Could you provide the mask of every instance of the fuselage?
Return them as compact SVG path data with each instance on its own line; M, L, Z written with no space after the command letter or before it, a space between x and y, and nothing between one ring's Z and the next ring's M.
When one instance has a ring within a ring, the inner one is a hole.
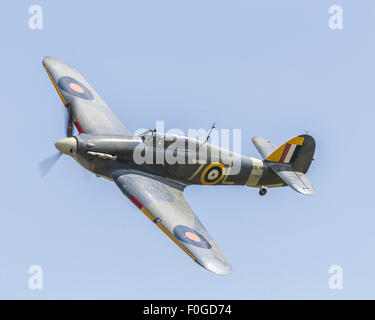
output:
M284 186L283 181L267 166L267 162L256 158L244 156L202 141L183 136L171 135L162 135L154 133L137 136L101 135L80 134L72 138L77 140L76 146L70 155L85 168L96 175L111 179L113 172L120 170L129 170L163 179L167 182L181 184L181 186L194 185L244 185L259 188L263 186L273 187Z

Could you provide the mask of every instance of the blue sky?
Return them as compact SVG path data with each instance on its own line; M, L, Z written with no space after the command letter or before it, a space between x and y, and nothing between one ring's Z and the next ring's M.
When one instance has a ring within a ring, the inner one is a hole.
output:
M315 299L375 298L374 216L372 184L375 178L371 162L375 155L373 143L375 47L373 41L375 5L372 1L184 1L8 1L3 2L0 23L2 46L1 52L2 150L0 160L2 171L0 214L0 298L40 299L84 298L141 299ZM271 189L265 197L259 197L257 189L230 186L220 187L195 186L185 189L186 198L232 264L234 273L226 277L214 275L195 264L128 201L113 183L92 176L68 157L63 156L46 178L42 179L38 171L38 162L55 153L54 142L64 136L63 118L65 110L40 62L45 55L57 56L77 68L131 131L141 127L153 128L156 120L164 120L166 128L209 128L214 121L218 128L242 129L242 154L260 157L251 142L251 136L265 136L278 145L290 138L307 131L317 140L316 157L308 174L317 191L313 197L302 196L289 188ZM341 5L344 11L344 30L331 30L328 26L328 7L334 4ZM43 7L43 30L28 29L28 7L37 3ZM40 265L43 269L44 290L29 290L28 284L30 265ZM329 290L329 265L340 265L344 272L344 289Z

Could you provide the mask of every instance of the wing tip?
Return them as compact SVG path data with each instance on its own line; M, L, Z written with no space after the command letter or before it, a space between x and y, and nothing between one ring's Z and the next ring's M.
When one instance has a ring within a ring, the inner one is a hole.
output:
M306 195L311 196L315 194L315 190L310 190L302 193L302 194Z
M52 56L44 56L42 60L42 65L48 69L52 66L60 65L68 67L73 69L74 68L62 60L56 57Z
M44 56L42 60L42 64L45 66L49 66L48 65L50 62L58 60L57 58L50 56Z
M200 266L213 273L220 275L230 275L232 272L232 268L230 264L225 262L221 262L208 260L199 260L201 261L196 260L196 261Z

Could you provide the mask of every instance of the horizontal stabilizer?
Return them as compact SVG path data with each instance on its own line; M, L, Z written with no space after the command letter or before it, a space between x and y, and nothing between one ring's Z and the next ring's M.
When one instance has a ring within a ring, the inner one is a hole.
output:
M252 140L253 143L263 158L264 159L265 159L276 150L276 146L270 141L269 140L262 137L253 137Z
M275 173L278 174L281 179L290 187L296 191L302 194L307 195L311 195L315 192L314 188L307 178L304 173L296 171L290 165L286 164L274 163L267 163Z

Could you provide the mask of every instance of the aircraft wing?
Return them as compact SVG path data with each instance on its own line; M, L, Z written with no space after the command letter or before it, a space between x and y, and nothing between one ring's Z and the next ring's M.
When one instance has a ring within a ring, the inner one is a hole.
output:
M153 222L173 241L191 258L203 267L214 273L225 275L231 273L231 266L186 201L183 195L182 188L177 188L162 182L142 173L135 171L119 170L112 175L113 179L122 192L126 196Z
M279 175L282 180L290 187L301 194L310 195L314 194L315 191L313 186L307 178L304 173L296 171L289 164L271 163L267 163L275 173Z
M58 59L53 57L44 57L43 64L50 78L62 101L72 115L73 121L77 129L81 133L104 134L114 134L130 136L131 134L128 130L115 115L107 105L83 77L79 72L69 65Z

